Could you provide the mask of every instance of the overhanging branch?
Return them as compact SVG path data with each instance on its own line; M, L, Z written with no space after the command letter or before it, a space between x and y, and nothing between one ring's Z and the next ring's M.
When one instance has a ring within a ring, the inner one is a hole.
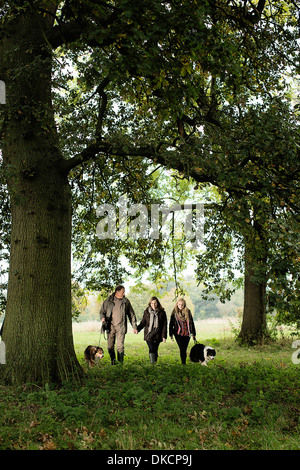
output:
M209 183L217 185L217 175L206 172L201 174L198 172L191 166L188 171L182 160L176 150L165 150L162 154L158 149L151 145L138 147L133 145L129 146L118 146L101 140L92 143L81 152L69 160L65 160L62 164L62 169L65 174L68 174L71 170L80 165L87 162L96 160L100 154L112 155L118 157L122 157L125 159L132 157L139 157L142 159L148 159L155 163L159 164L168 169L173 169L178 171L187 177L192 177L197 183Z
M156 160L155 155L155 148L151 146L139 147L135 147L133 146L124 148L115 146L108 142L102 141L96 141L87 147L81 152L72 158L68 160L64 160L62 164L62 170L67 174L74 168L86 162L95 160L99 154L109 154L126 158L127 157L136 157L147 158L151 159Z
M79 24L77 20L73 20L66 23L62 23L53 27L47 34L47 40L51 45L53 49L55 49L65 44L69 44L76 41L80 39L81 36L85 34L85 29L82 24ZM102 38L101 37L101 41L94 37L86 37L84 42L85 46L96 47L106 47L114 43L116 38L112 34L112 37ZM102 27L106 30L105 26Z

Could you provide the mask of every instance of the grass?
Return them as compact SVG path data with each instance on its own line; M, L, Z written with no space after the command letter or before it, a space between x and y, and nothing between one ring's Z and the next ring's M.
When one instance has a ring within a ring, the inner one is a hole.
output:
M30 385L23 387L0 387L0 449L53 450L201 450L299 450L299 365L292 363L291 341L285 339L269 345L252 348L239 347L234 341L228 323L212 321L197 323L197 340L216 347L218 357L206 368L188 361L186 367L180 364L177 344L169 340L160 346L158 364L154 366L149 365L148 350L141 334L135 335L129 332L126 337L126 356L123 366L110 366L104 338L100 341L105 351L105 358L93 369L88 369L83 362L83 350L89 344L97 344L99 340L98 325L74 325L74 341L77 354L86 371L85 381L81 384L68 382L58 389L50 384L43 388Z

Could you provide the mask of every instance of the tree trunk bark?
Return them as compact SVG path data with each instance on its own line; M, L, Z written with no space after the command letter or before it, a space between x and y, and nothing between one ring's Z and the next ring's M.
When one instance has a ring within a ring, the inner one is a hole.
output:
M245 253L245 265L244 288L244 301L243 320L239 337L243 343L251 345L261 343L267 334L266 313L266 282L257 276L257 268L262 261L260 257L254 258L253 246L249 246L246 242Z
M51 100L51 56L46 47L43 30L46 26L38 15L27 13L11 22L9 33L2 43L1 57L5 57L4 72L7 93L6 100L3 157L11 203L12 221L8 292L3 338L6 348L6 365L0 366L1 375L10 381L21 383L32 382L44 384L48 382L60 382L68 377L81 374L81 368L77 360L73 344L71 306L71 195L67 177L61 169L63 159L59 149Z

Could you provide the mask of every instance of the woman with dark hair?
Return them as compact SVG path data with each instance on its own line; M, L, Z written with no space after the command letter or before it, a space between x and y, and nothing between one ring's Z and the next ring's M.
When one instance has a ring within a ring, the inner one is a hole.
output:
M172 312L170 319L169 330L169 334L173 342L173 334L175 337L175 339L179 347L181 360L182 364L186 364L187 350L188 345L190 340L191 335L195 341L196 339L196 332L194 323L193 318L191 312L186 306L186 302L183 298L179 298Z
M167 318L166 313L159 301L157 297L152 297L149 302L148 306L144 312L143 317L140 323L137 327L138 332L144 328L144 339L147 343L149 350L149 356L151 365L157 362L159 344L162 342L166 343L167 333Z

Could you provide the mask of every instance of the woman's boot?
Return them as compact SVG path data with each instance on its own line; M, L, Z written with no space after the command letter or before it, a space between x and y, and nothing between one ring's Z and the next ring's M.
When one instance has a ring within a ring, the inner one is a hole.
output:
M150 359L150 363L153 364L155 364L156 360L156 356L155 353L150 353L149 355Z

